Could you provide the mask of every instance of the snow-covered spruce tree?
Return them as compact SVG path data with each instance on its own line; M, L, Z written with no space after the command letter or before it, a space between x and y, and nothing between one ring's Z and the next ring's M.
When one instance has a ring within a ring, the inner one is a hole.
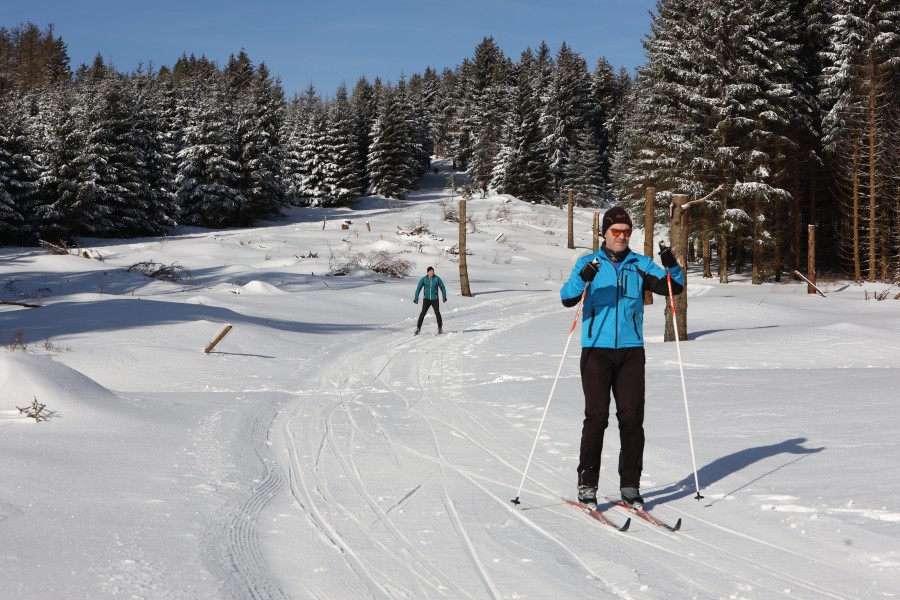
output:
M406 100L410 113L411 126L414 132L414 144L417 150L420 173L429 168L431 164L431 158L434 153L434 146L430 134L432 127L430 113L430 90L426 88L423 78L418 75L412 75L406 89Z
M236 161L240 166L241 181L240 186L245 202L241 209L240 224L248 225L258 220L276 216L285 202L285 192L280 173L283 149L280 135L285 112L284 95L279 82L271 77L265 64L260 64L252 74L249 82L241 91L236 100L236 116L237 152Z
M24 219L17 209L15 197L23 187L22 177L13 164L13 157L16 152L13 147L14 136L10 133L5 117L0 122L0 245L8 245L21 234L22 226ZM0 103L4 116L8 115L8 107Z
M34 100L32 95L8 93L0 101L0 245L9 245L13 243L36 243L30 227L37 198L39 170L33 156L37 153L37 136L33 137L29 136L29 117Z
M585 60L563 43L556 56L556 68L550 90L550 96L544 117L547 134L544 143L550 161L549 168L555 180L555 188L558 195L568 184L565 177L572 171L568 167L570 155L577 145L581 132L588 128L593 110L593 103L591 91L591 80Z
M831 20L826 10L830 0L792 1L787 4L788 17L787 21L792 35L791 45L797 49L798 70L794 87L799 103L800 116L794 122L796 130L789 135L798 144L791 157L790 165L786 172L792 180L787 185L792 197L790 209L782 220L783 226L775 230L782 238L776 242L775 260L779 261L778 252L783 249L787 273L795 269L806 270L808 232L807 224L817 224L819 239L828 239L833 233L834 195L829 192L834 186L822 184L824 171L831 168L824 165L820 131L822 115L819 100L819 85L821 69L820 55L825 45L825 24ZM834 263L833 247L822 244L816 254L817 261L823 265Z
M801 93L804 74L798 61L797 24L792 21L788 2L738 2L734 0L717 0L702 7L682 1L661 2L647 46L650 62L640 73L636 120L640 122L623 149L639 166L623 170L625 188L635 201L646 184L666 192L699 195L721 182L730 185L722 201L708 204L719 250L720 280L726 281L729 245L734 243L739 252L748 247L754 251L754 283L761 283L765 270L764 250L775 248L776 214L790 207L791 164L787 156L798 151L799 132L809 129L808 110ZM738 252L738 266L743 260Z
M552 87L555 75L556 66L552 51L546 42L541 42L534 55L535 59L533 65L529 66L531 85L534 90L540 114L539 122L541 126L543 137L547 137L552 131L552 121L548 118L549 112L549 106L552 96Z
M587 126L596 141L596 148L599 162L597 166L602 183L601 200L608 205L613 202L611 175L612 156L617 147L620 133L624 125L625 99L631 84L631 77L623 68L619 74L614 73L611 64L604 58L600 58L594 70L591 82L592 104Z
M281 122L284 116L284 96L279 83L271 77L265 64L254 67L246 51L242 49L237 56L232 55L222 75L225 83L225 100L234 136L231 159L239 166L237 185L244 201L234 219L234 225L248 225L260 219L275 216L284 202L284 191L280 174L281 149L280 136Z
M720 106L729 110L727 125L734 136L737 153L733 197L751 216L753 224L751 242L753 283L760 285L769 274L779 275L782 267L782 221L795 218L790 188L794 186L795 157L800 153L802 141L812 127L808 101L804 94L805 75L799 61L800 47L797 34L801 25L793 21L789 0L728 0L734 34L734 47L739 49L730 66L733 83L727 88Z
M246 202L240 190L240 165L232 158L235 138L233 123L229 121L223 79L216 69L203 74L196 74L182 86L182 105L187 108L183 147L177 155L179 165L176 180L176 200L180 209L180 223L206 227L225 227L233 225L240 221L241 210Z
M456 104L453 99L454 83L456 76L452 70L446 67L440 75L429 67L423 78L422 87L423 103L426 107L430 129L428 136L433 147L433 153L438 156L452 156L451 134Z
M134 236L161 232L173 223L170 217L173 208L169 188L168 157L163 154L149 104L143 102L133 81L140 81L141 73L132 80L118 74L98 56L91 67L82 69L75 86L57 86L41 94L47 101L38 109L45 111L46 148L40 155L42 195L46 203L36 208L36 229L50 237L66 239L77 235L112 236Z
M527 68L534 64L534 56L530 49L525 49L518 63L512 65L510 74L512 78L511 82L510 103L506 108L499 150L494 160L489 186L499 193L508 193L505 187L507 179L507 171L514 157L518 134L516 130L522 121L517 115L516 107L518 92L518 85L523 77L528 78ZM533 95L530 85L527 90Z
M414 186L420 165L417 161L419 153L413 142L414 137L407 107L400 93L385 86L381 92L378 115L372 129L372 141L368 157L367 170L370 182L369 192L393 198L400 198L403 194Z
M460 153L458 160L468 171L473 182L490 181L496 158L499 153L503 125L506 120L506 109L511 91L511 65L491 36L487 37L476 47L473 61L464 63L462 73L464 90L463 107L459 115Z
M727 73L722 52L728 44L719 40L726 35L721 26L721 10L713 11L696 3L679 0L660 0L651 27L652 33L644 42L648 60L638 71L638 78L622 103L627 107L624 127L613 157L614 189L618 200L636 214L643 214L646 187L656 188L655 221L666 224L672 193L678 193L699 196L712 183L726 182L731 175L733 150L726 130L716 130L716 98L727 84ZM724 231L741 223L740 213L729 219L723 207L718 207L717 216Z
M834 20L830 31L830 46L824 58L822 101L827 113L824 119L823 132L827 151L840 165L844 183L843 222L851 225L838 236L846 257L852 262L853 277L860 281L863 277L862 262L866 263L866 280L873 281L879 278L890 280L896 271L897 242L891 231L896 228L896 196L888 196L896 188L897 166L890 163L894 155L887 151L889 141L896 139L897 118L896 89L900 81L900 4L895 0L834 0Z
M327 110L327 121L328 127L325 139L325 150L326 154L324 186L329 203L345 205L365 193L362 184L364 167L360 159L357 121L347 91L346 86L342 84L338 88L334 100L329 103Z
M149 96L148 100L157 125L157 132L162 147L162 151L168 160L167 169L169 173L169 186L174 198L174 179L177 171L176 164L176 155L182 149L185 124L182 120L183 113L179 109L179 93L173 71L167 67L161 67L152 80L152 90Z
M284 121L282 123L281 139L283 140L283 147L281 169L281 177L287 203L293 205L303 205L304 201L301 191L301 178L300 141L299 137L301 130L303 118L301 104L302 100L299 96L295 96L287 103Z
M298 182L297 189L299 197L304 199L305 204L316 206L323 204L327 197L327 189L325 185L326 138L327 128L327 111L324 103L313 88L310 84L298 106L301 114L296 122L297 128L291 140L291 151L296 154L296 171L291 175Z
M532 86L532 70L534 59L530 52L526 50L523 54L518 66L516 86L512 99L500 157L504 165L498 187L501 192L513 195L521 199L544 202L550 200L552 193L552 181L542 143L542 137L539 121L540 116L539 109Z
M174 178L170 123L164 112L167 108L166 103L171 100L171 88L161 88L154 73L139 70L126 81L126 88L132 100L132 134L139 161L135 169L142 183L141 190L136 200L136 208L139 212L138 223L134 233L120 232L116 235L157 235L175 225L177 210L174 195Z
M371 140L370 136L377 114L377 103L378 99L373 85L368 82L365 77L361 77L351 92L350 100L355 122L355 131L354 135L358 145L358 160L362 170L360 174L360 188L363 194L369 186L368 174L366 168Z
M572 189L574 202L581 206L602 207L607 199L605 192L605 182L602 175L601 158L598 150L599 144L595 137L594 132L589 129L584 129L580 133L573 150L571 151L566 169L565 178L567 189Z
M105 67L101 59L96 61L92 69L82 68L75 86L56 86L40 95L35 126L42 136L42 150L38 156L41 203L36 206L34 227L38 237L54 242L71 240L74 236L85 235L102 236L113 230L113 223L108 220L111 209L103 196L104 189L96 183L102 179L99 173L104 167L105 153L95 137L90 150L87 145L92 123L87 114L89 109L98 103L97 92L103 80ZM99 79L92 83L87 80L91 77Z
M443 149L439 151L442 155L451 157L454 165L458 168L464 169L470 147L470 141L471 137L468 133L468 126L462 117L465 104L463 100L465 96L465 82L462 76L463 69L461 65L454 70L445 69L443 73L440 106L441 114L434 122L440 124L442 139ZM469 61L465 58L464 63Z
M114 236L117 224L121 224L123 232L134 230L140 215L133 201L140 192L141 183L137 171L138 156L133 141L129 119L133 108L114 70L110 67L100 67L95 63L88 77L81 82L84 119L81 123L83 144L75 163L81 171L82 193L86 201L93 205L98 218L89 234L102 237Z

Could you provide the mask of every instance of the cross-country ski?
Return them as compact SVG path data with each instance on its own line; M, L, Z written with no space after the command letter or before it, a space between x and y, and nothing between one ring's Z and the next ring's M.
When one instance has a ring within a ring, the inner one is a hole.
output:
M607 498L607 501L620 508L656 526L669 531L676 532L680 530L682 525L682 519L679 517L673 525L658 518L648 510L643 507L635 505L629 505L621 501L612 500Z
M577 508L582 512L590 516L596 520L621 532L627 532L631 523L631 519L629 518L621 525L617 524L596 508L590 508L576 501L570 500L566 498L562 498L563 502L570 506Z

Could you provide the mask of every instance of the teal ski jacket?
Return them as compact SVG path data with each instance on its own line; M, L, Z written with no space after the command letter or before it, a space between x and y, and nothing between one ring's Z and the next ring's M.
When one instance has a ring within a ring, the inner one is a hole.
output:
M427 274L420 279L415 292L415 300L418 301L420 293L424 289L423 297L427 300L431 300L434 301L439 299L438 290L439 289L444 299L447 295L446 290L443 282L439 276L435 275L429 278Z

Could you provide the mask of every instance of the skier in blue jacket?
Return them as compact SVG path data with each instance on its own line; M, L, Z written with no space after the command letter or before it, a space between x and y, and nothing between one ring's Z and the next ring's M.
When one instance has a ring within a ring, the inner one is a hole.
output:
M426 272L426 276L421 277L415 292L414 303L418 304L420 292L424 291L423 295L424 300L421 312L418 318L415 334L418 335L429 307L433 307L438 327L438 334L442 333L442 319L440 311L438 291L440 291L444 303L447 303L447 296L444 284L440 277L436 276L433 266L429 266Z
M578 306L585 289L582 323L582 351L580 363L585 409L578 469L578 499L582 504L595 508L604 433L609 421L610 391L615 398L621 445L618 464L619 483L622 500L630 506L643 506L643 500L639 492L645 439L643 425L645 398L645 355L643 345L643 299L645 290L668 296L666 271L655 264L652 258L631 251L628 246L632 230L632 220L622 207L613 207L604 214L602 225L603 243L600 250L580 258L560 293L563 304L568 307ZM672 276L672 292L677 295L683 290L683 273L670 248L663 248L659 258Z

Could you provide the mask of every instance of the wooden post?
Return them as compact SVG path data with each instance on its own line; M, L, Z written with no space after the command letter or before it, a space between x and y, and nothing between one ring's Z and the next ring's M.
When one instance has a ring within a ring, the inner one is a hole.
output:
M472 297L470 288L467 269L466 250L466 200L459 200L459 266L461 295L465 297Z
M815 261L815 225L808 225L808 265L809 281L807 293L810 294L815 294L817 291L815 284L816 280Z
M684 291L675 297L675 308L678 324L678 340L683 341L688 341L687 330L687 289L688 285L687 276L687 252L689 240L690 223L689 215L684 206L688 201L688 195L676 194L673 198L673 207L670 238L673 252L682 269L684 276ZM666 315L666 325L664 337L664 341L675 341L675 332L668 301L664 311Z
M575 249L574 240L574 197L573 190L569 189L568 194L568 249Z
M218 343L229 333L232 328L232 325L227 325L212 342L208 345L204 351L204 353L209 354Z
M655 254L653 245L654 239L654 228L655 188L649 186L645 191L645 204L644 227L645 234L644 245L644 254L651 257ZM649 291L644 292L644 305L653 305L653 293Z
M599 250L600 224L600 213L595 211L593 217L593 242L592 246L593 252L597 252Z
M366 225L368 233L369 232L371 232L371 226L369 221L366 221Z

